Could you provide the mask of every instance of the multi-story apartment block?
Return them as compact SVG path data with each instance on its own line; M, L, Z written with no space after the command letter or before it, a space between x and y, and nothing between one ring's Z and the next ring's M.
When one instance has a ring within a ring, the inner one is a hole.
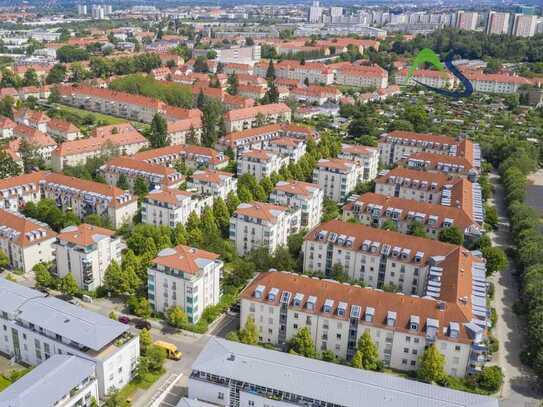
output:
M57 141L69 141L81 138L83 134L80 129L73 124L67 121L61 119L55 118L51 118L47 123L47 127L46 132Z
M130 123L95 128L89 138L62 142L52 153L52 166L55 171L60 171L67 166L76 166L81 164L85 164L88 159L106 155L110 156L115 155L132 155L136 153L141 149L149 146L148 140L141 134L140 134Z
M217 254L183 245L172 248L163 249L153 261L148 269L148 296L151 304L156 312L164 313L171 307L178 306L186 312L189 322L196 323L206 307L216 305L220 299L220 280L223 267L223 263Z
M205 207L213 205L213 196L200 196L191 192L174 189L168 189L153 191L146 196L142 206L142 223L150 224L160 226L165 226L174 227L178 224L185 224L190 214L194 211L199 216Z
M339 264L351 279L363 281L367 286L378 288L389 286L407 295L425 295L428 289L427 285L431 275L432 267L440 268L444 274L457 272L461 266L455 259L461 247L419 237L409 236L396 232L373 228L365 225L357 225L338 220L333 220L317 226L306 237L302 248L304 255L304 270L316 272L324 276L329 276L335 264Z
M364 65L355 65L349 62L345 62L341 63L333 64L331 66L334 71L334 80L336 84L340 85L369 88L382 89L388 87L388 72L377 65L366 66Z
M303 64L299 61L291 60L285 60L274 64L276 78L296 80L300 83L305 81L307 79L309 83L328 85L332 84L334 81L334 74L331 68L324 64L316 62ZM255 74L261 77L265 77L269 64L268 62L262 62L255 65L254 70Z
M91 361L72 355L53 355L0 393L0 405L9 406L46 406L69 407L91 407L93 398L96 403L99 399L98 390L98 384L96 380L95 364Z
M274 188L269 197L270 202L274 204L301 210L301 219L300 226L303 228L312 228L320 222L322 214L322 206L324 194L317 184L308 183L299 181L279 181Z
M171 146L179 145L183 145L190 141L196 143L200 143L202 134L202 123L200 119L196 118L188 118L190 119L185 119L170 121L167 124L167 133L169 142Z
M384 165L390 166L417 153L426 153L439 154L445 156L462 157L472 164L470 165L478 170L481 166L481 154L479 144L474 143L466 139L457 139L442 135L418 133L406 131L395 130L388 133L384 133L380 136L379 143L380 162Z
M477 223L483 223L484 217L481 189L480 185L469 181L463 178L456 178L440 173L433 173L405 168L398 167L375 179L375 192L386 196L414 200L416 201L455 207L464 209Z
M248 406L289 407L304 405L319 406L377 406L385 399L387 407L453 407L459 405L473 407L499 407L496 399L406 379L393 375L387 375L272 350L212 337L194 362L188 382L188 398L182 400L178 407L205 407L218 406L227 407ZM374 328L372 323L365 322L361 312L357 315L359 299L349 296L346 300L354 299L354 304L341 302L334 305L334 313L325 314L318 311L308 311L304 309L300 316L320 320L330 321L330 326L349 326L349 318L336 313L352 314L354 334L366 326L373 331L384 334L379 342L384 342L394 330L378 322L374 323L383 328ZM270 317L275 320L280 313L278 303L292 302L292 291L285 287L285 299L273 300L270 304L263 300L254 301L256 306L263 307L263 313L269 309L279 313ZM397 333L398 341L413 336ZM302 284L300 294L305 296L306 288ZM463 331L458 341L462 346L464 335ZM407 343L407 349L413 347L413 343ZM290 317L293 309L287 308ZM401 359L409 360L409 355ZM346 337L349 331L345 328Z
M149 186L149 190L165 188L177 188L184 180L184 176L172 168L137 160L122 156L124 157L115 157L111 159L104 165L100 169L106 180L109 185L117 185L121 174L125 176L129 184L130 190L133 190L135 183L138 178L143 178Z
M186 144L184 145L174 145L145 151L136 154L132 158L139 161L144 161L153 164L171 167L178 162L184 162L186 166L192 169L208 168L213 169L221 169L228 165L228 157L222 153L211 148L195 145Z
M284 166L288 164L289 158L278 155L269 151L261 150L249 150L239 155L237 162L237 172L238 176L248 173L256 177L257 181L265 177L269 177L272 173L276 173Z
M280 156L287 158L289 162L298 162L306 152L306 144L304 140L296 138L288 137L282 137L275 139L271 140L267 149Z
M0 180L0 208L6 209L12 211L17 211L27 203L30 202L37 203L41 198L40 183L43 173L39 172L34 172L14 177L11 177Z
M322 159L318 161L316 168L313 173L313 182L319 185L324 192L324 196L337 202L344 201L348 196L356 187L361 178L362 172L362 167L355 161L340 159Z
M45 134L47 131L47 123L51 120L49 116L43 112L26 108L22 108L13 112L13 117L15 122L30 127L37 129Z
M209 195L214 197L219 197L226 200L229 193L237 191L237 180L232 173L221 171L208 169L206 170L198 170L193 173L187 185L190 190L194 189L199 193L203 195Z
M410 296L340 283L332 280L321 280L298 274L282 272L269 272L260 274L241 294L241 313L240 322L243 327L249 317L255 320L261 342L283 347L302 327L310 330L316 352L330 351L342 359L350 360L356 351L358 339L367 331L377 346L380 358L386 367L406 371L414 371L419 367L421 355L428 346L434 345L445 358L445 370L447 374L460 377L480 370L486 356L486 326L487 322L485 300L486 283L483 264L460 252L457 257L464 261L464 270L448 277L450 281L443 287L439 298L424 296Z
M520 76L503 74L485 74L481 72L464 72L465 76L471 81L474 91L485 93L508 94L517 93L521 86L531 86L532 82L528 79Z
M245 151L266 149L273 140L284 137L294 138L302 140L306 142L310 139L318 142L319 136L313 128L306 127L288 123L290 124L273 124L230 133L220 139L217 143L217 149L223 151L230 149L234 154L235 157Z
M519 14L515 14L513 21L512 35L519 37L531 37L535 35L535 33L538 21L538 17L535 15Z
M404 68L399 70L395 73L395 83L401 85L406 85L415 86L419 83L438 88L451 88L455 86L456 82L455 77L447 71L442 71L423 69L416 69L408 81L408 69Z
M455 176L464 177L475 183L480 173L480 168L473 166L474 160L471 161L464 157L460 156L445 155L426 152L419 152L411 155L404 160L407 168L431 172L438 172Z
M4 209L0 209L0 250L8 257L10 269L18 269L26 273L31 271L33 266L41 262L49 262L54 260L53 244L55 240L56 233L45 224L33 219L27 218L18 213L9 211Z
M130 192L124 191L119 188L112 186L55 173L41 172L42 177L39 183L42 197L54 200L59 208L64 211L68 210L72 210L79 218L84 219L87 215L94 214L100 215L108 218L114 228L120 228L124 223L131 222L137 211L137 200Z
M349 160L357 162L362 168L362 174L361 178L364 182L372 180L377 176L379 165L379 150L375 148L359 145L343 144L342 149L338 157L345 160Z
M380 228L386 222L392 222L400 233L408 233L412 224L416 222L424 226L427 238L437 239L441 230L454 226L458 227L463 232L466 239L476 240L483 234L482 225L471 217L472 212L460 207L450 207L414 201L409 199L395 198L373 193L367 193L362 195L355 200L346 204L343 208L343 219L347 221L352 218L363 224Z
M227 133L244 130L255 127L259 127L266 124L283 123L287 123L291 121L291 110L285 103L275 103L247 108L230 110L224 114L225 125Z
M140 350L138 336L131 333L128 326L101 315L29 288L25 287L2 278L0 284L0 307L2 317L0 321L4 328L5 335L0 336L0 350L18 362L33 366L39 365L55 355L72 355L90 361L94 364L98 386L99 396L103 397L112 391L124 387L135 377Z
M297 86L290 89L288 96L292 97L299 101L305 102L306 103L322 105L329 101L334 102L338 102L342 94L340 90L332 86L328 86L311 85L307 86Z
M72 275L80 288L89 291L94 290L103 285L103 278L106 270L112 261L121 262L121 252L125 246L120 237L114 237L114 231L88 224L83 224L76 226L70 226L64 229L59 233L55 244L56 270L58 277L65 277L68 273Z
M467 30L472 31L476 29L478 22L479 16L477 12L470 12L459 10L456 16L456 27L461 30Z
M16 128L17 124L9 118L7 117L0 116L0 139L9 139L13 137L14 133L14 129Z
M26 142L34 148L37 155L42 158L46 165L50 165L52 153L57 148L57 143L48 135L36 128L22 124L18 124L13 131L15 137Z
M488 17L485 30L486 34L495 34L500 35L505 34L509 34L510 14L505 12L501 12L489 11Z
M230 225L229 238L235 242L236 250L239 255L244 255L257 248L264 247L268 249L271 254L276 250L276 248L287 244L288 236L299 231L300 227L301 211L283 206L258 202L240 203L230 219Z

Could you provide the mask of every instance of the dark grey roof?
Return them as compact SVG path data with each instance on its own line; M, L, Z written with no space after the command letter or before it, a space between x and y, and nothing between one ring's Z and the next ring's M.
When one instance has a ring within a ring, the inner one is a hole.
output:
M212 337L192 366L192 369L245 382L317 399L331 403L352 407L366 405L374 407L497 407L499 403L496 399L453 390L405 379L391 375L372 372L270 350L255 346L251 346Z
M75 387L94 372L94 363L76 356L60 355L55 355L50 358L39 365L27 374L0 393L0 407L52 407Z
M216 405L215 404L211 404L197 400L186 398L182 398L176 406L177 407L216 407Z
M16 314L16 318L32 323L54 333L62 336L81 345L96 351L100 350L106 345L113 341L129 329L127 325L118 322L97 313L89 311L53 297L47 297L37 290L30 289L4 279L0 277L0 311L6 310ZM4 296L6 292L15 303L7 302Z

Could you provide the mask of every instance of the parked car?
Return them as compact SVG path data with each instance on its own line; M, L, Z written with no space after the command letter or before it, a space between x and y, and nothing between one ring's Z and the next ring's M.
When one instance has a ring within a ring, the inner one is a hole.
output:
M148 321L140 319L138 319L134 321L136 329L145 329L150 330L151 328L151 323Z
M129 317L122 315L118 317L118 321L124 324L129 324L130 320Z

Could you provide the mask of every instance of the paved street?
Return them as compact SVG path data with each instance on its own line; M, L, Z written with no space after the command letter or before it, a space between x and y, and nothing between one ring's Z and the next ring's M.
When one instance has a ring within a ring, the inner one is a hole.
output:
M503 273L494 275L491 279L495 286L495 298L494 303L498 316L498 321L495 330L495 334L500 343L499 353L495 356L497 364L501 366L505 375L505 381L500 394L500 406L505 407L539 407L543 395L541 389L532 373L520 363L520 353L524 347L523 328L522 323L514 313L512 308L515 302L518 301L519 293L518 281L514 273L513 264ZM492 200L496 207L499 218L499 229L490 235L494 245L504 248L511 246L509 226L504 198L504 191L497 174L493 173L490 178L495 190Z

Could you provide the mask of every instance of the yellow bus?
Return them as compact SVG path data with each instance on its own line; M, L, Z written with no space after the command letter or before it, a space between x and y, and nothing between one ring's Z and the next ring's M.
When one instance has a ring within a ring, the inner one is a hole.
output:
M165 350L168 359L176 360L180 360L182 356L182 352L178 351L176 345L173 344L165 341L158 340L154 342L154 345L159 347Z

